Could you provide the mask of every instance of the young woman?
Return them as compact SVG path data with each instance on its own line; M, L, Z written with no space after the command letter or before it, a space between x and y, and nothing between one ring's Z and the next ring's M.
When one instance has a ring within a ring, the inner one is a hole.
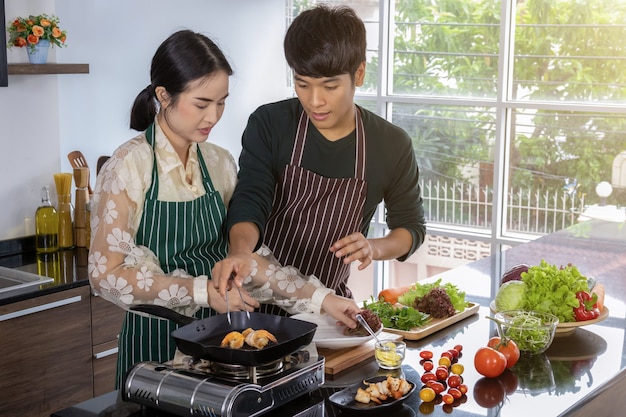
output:
M229 92L230 65L216 44L204 35L185 30L174 33L159 46L152 60L151 82L136 98L131 111L131 128L143 132L120 146L102 168L97 180L92 201L92 235L89 262L90 282L95 292L126 309L133 304L155 304L169 307L183 314L203 318L227 311L225 300L209 282L212 266L227 255L227 242L222 228L227 206L234 190L237 172L233 157L224 149L206 141L211 130L221 118ZM353 307L355 302L333 295L314 277L304 277L294 268L279 266L267 251L253 259L254 273L247 277L246 288L265 302L277 303L290 312L319 312L325 303L333 303L343 310ZM173 358L176 348L170 333L178 327L171 321L128 310L120 332L117 377L118 388L127 370L139 361L165 362ZM238 291L231 291L228 298L231 310L252 310L260 304L245 291L241 299Z

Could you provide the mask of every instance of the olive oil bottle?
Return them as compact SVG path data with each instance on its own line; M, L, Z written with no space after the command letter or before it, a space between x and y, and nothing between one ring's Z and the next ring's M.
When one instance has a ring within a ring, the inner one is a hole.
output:
M49 188L45 185L41 190L41 206L36 210L35 219L36 251L42 253L50 253L58 250L58 239L59 219L57 211L51 203L49 193Z

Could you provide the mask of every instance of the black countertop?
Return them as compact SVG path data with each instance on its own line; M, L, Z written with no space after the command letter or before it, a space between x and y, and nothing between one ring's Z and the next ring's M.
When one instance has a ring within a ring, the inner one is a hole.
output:
M469 387L467 398L451 411L458 417L481 416L517 417L532 414L539 416L622 416L626 401L623 391L626 366L626 225L592 220L446 272L435 277L455 284L467 294L467 300L481 305L479 313L418 341L409 341L405 365L421 372L419 352L427 348L437 355L460 343L464 348L460 362L465 366L464 381ZM575 264L583 274L593 276L606 287L606 305L610 311L609 317L602 322L578 328L572 334L556 337L552 345L544 354L522 358L518 367L497 380L484 380L474 369L473 356L478 348L484 346L496 330L492 321L484 317L490 314L488 306L497 291L499 279L503 271L518 263L537 264L542 260L558 265ZM322 404L320 413L307 415L332 416L342 414L324 399L331 393L376 374L379 370L373 360L369 360L332 378L328 377L323 389L294 402L293 407ZM59 412L57 416L159 416L159 413L149 410L138 411L138 406L117 401L117 393L112 393ZM448 415L450 410L437 403L431 409L421 404L417 391L401 410L399 415ZM76 279L69 282L59 282L42 291L58 290L73 285L85 285L85 279ZM508 390L506 396L498 398L504 386ZM123 409L129 409L133 412L124 414ZM297 416L297 411L287 411Z
M29 244L32 239L23 239L17 241L6 241L0 242L0 266L12 268L52 278L53 282L46 284L0 293L0 306L73 288L80 286L89 285L88 276L88 250L84 248L74 248L46 254L37 254ZM25 251L15 253L21 249Z

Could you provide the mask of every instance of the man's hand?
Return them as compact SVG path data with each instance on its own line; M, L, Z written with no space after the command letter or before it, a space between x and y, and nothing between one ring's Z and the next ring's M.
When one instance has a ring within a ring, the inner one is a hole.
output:
M373 249L369 241L364 237L362 233L358 232L347 236L337 241L330 247L330 251L338 258L343 258L343 264L349 264L355 261L361 262L357 269L362 270L371 264L374 258L373 253Z

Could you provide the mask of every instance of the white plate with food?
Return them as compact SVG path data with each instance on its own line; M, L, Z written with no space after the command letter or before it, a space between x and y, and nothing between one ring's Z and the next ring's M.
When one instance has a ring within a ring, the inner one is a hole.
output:
M363 336L352 336L344 334L345 326L341 324L337 324L337 320L331 316L326 314L301 313L291 316L291 318L318 324L313 340L318 348L336 349L340 349L358 346L372 339L371 335ZM382 330L381 325L376 334L380 334Z

